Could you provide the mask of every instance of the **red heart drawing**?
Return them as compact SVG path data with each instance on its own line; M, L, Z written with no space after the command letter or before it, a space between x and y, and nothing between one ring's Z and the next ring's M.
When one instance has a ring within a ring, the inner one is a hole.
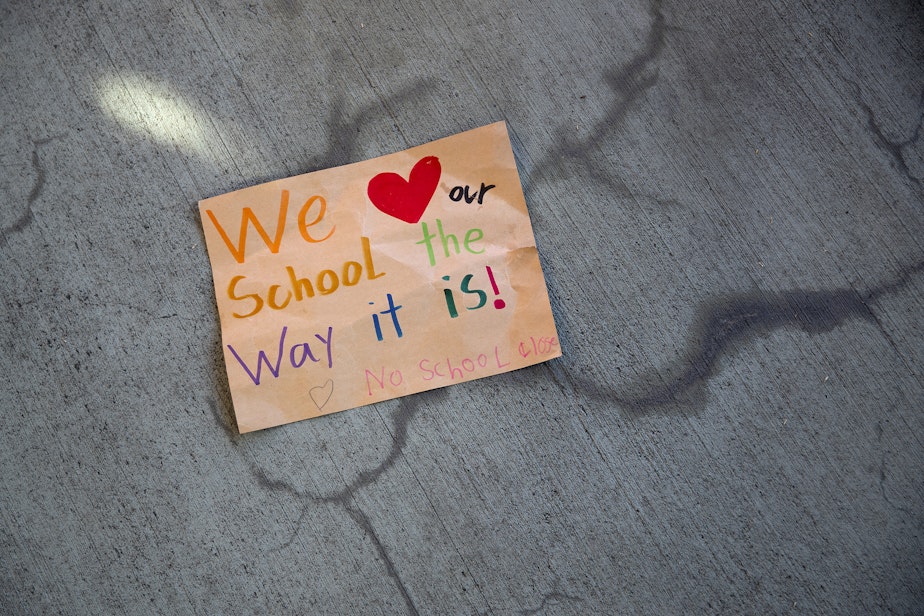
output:
M398 174L389 172L378 174L370 180L367 190L368 196L377 209L388 215L411 224L418 222L426 209L438 185L441 173L441 168L438 157L429 156L421 159L414 166L407 181Z

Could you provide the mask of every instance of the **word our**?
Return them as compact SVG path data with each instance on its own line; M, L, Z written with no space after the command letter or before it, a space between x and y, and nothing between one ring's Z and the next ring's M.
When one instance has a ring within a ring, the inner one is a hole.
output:
M450 200L458 202L464 199L466 203L471 204L477 199L478 204L482 204L485 193L489 190L496 187L495 185L485 185L482 181L481 188L476 192L469 194L469 185L461 186L455 186L450 190L449 195Z

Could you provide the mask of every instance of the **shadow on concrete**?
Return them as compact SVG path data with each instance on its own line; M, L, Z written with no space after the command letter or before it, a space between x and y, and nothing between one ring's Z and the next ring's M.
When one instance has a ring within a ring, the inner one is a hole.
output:
M836 289L828 291L795 290L776 294L752 293L731 295L714 299L699 308L685 354L662 370L654 371L623 389L618 389L592 381L582 376L565 373L574 391L591 399L618 405L630 416L656 412L696 413L702 410L706 402L705 385L718 372L720 360L730 352L760 336L765 336L778 329L794 326L812 335L831 331L851 319L879 322L869 304L887 295L899 292L924 268L924 260L906 268L894 279L863 293L850 289Z

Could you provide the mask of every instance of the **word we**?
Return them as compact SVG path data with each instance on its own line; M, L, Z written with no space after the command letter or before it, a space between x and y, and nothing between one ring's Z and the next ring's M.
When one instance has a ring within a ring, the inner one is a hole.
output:
M206 213L232 255L238 263L245 263L246 253L245 249L247 236L248 222L252 225L273 254L278 254L284 233L289 202L289 190L282 190L280 200L275 236L271 239L263 226L250 207L243 207L238 244L234 244L211 210L206 210ZM300 234L305 241L311 243L320 243L329 239L334 232L336 227L332 227L323 237L317 238L312 235L311 227L318 225L322 220L326 212L327 202L321 195L314 195L306 200L299 212L297 219ZM318 214L308 223L307 217L317 203Z

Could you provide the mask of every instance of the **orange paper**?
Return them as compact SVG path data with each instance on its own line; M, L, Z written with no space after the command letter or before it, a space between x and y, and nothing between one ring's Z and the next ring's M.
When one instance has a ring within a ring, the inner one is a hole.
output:
M561 355L535 242L505 123L500 122L380 158L267 183L201 201L199 207L212 268L227 372L239 430L244 433L522 368Z

